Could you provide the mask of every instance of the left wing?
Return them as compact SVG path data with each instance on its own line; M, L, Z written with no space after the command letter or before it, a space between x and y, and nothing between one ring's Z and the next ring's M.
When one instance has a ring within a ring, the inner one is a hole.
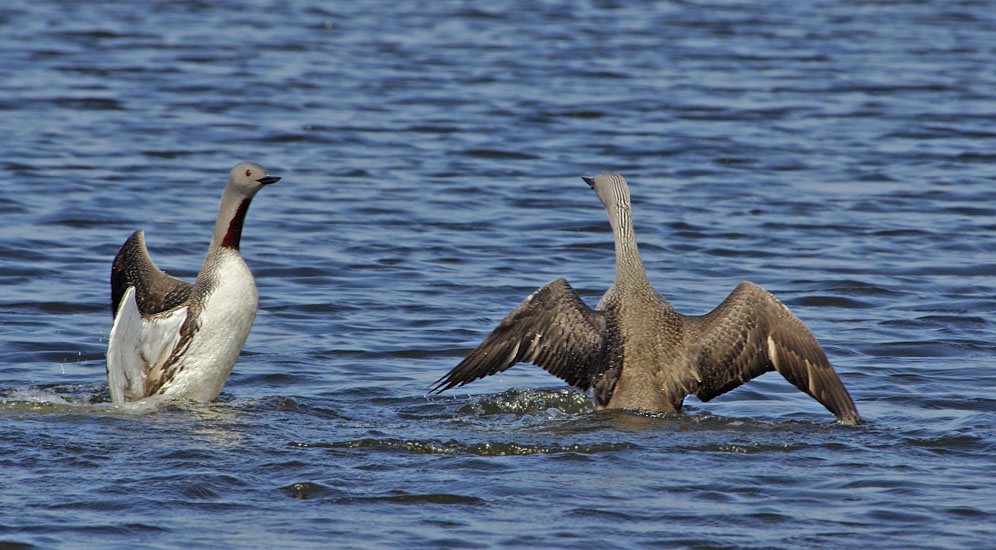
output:
M441 392L505 370L519 362L531 362L573 386L587 390L604 362L605 338L605 319L603 313L589 308L565 279L560 278L538 289L506 316L492 332L452 370L436 382L431 391Z
M187 317L188 307L184 306L146 317L139 312L135 287L128 287L121 299L109 337L106 359L108 380L112 401L116 404L139 400L148 396L158 380L162 377L162 370L170 361L180 341L181 329Z

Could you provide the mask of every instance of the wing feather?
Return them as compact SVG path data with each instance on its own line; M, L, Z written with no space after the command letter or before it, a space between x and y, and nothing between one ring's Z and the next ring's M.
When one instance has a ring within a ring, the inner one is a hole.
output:
M117 314L122 297L130 286L136 288L136 301L139 311L146 316L172 309L186 302L190 297L193 285L170 276L156 266L148 252L145 242L143 231L137 230L124 243L117 254L112 265L110 281L111 289L111 304L112 314Z
M805 325L771 294L753 283L743 282L715 310L701 317L688 317L693 342L692 367L698 371L701 381L694 394L701 400L706 401L733 389L762 374L776 370L799 389L813 397L838 417L841 422L853 424L860 422L857 410L846 389L816 339Z
M538 289L503 319L491 333L453 369L434 384L432 391L439 392L506 370L517 362L531 362L571 385L583 389L588 389L603 360L605 345L605 321L603 313L587 306L565 279L560 278Z
M107 360L108 383L113 403L120 404L141 399L149 395L150 382L161 377L162 367L171 360L180 341L181 327L186 319L188 308L182 307L144 318L138 307L135 287L128 287L123 294L108 341Z

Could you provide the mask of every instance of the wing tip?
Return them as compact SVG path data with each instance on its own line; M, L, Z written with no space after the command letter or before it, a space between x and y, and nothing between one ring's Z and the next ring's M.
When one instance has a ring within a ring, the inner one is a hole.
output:
M429 389L429 393L437 395L452 388L465 385L472 381L482 377L483 376L472 376L473 372L467 372L467 360L466 358L444 375L432 383Z
M438 395L454 386L454 382L448 381L446 375L431 384L429 388L428 393L434 395Z
M148 254L145 238L144 231L140 229L133 231L120 247L118 252L115 257L114 265L118 265L119 261L123 261L124 257L136 248Z
M856 408L852 405L851 407L841 412L834 413L837 417L836 422L843 425L859 425L864 423L859 414Z
M856 406L850 396L839 377L837 379L840 383L841 394L839 394L834 407L837 410L830 409L837 417L837 422L846 425L858 425L863 423Z

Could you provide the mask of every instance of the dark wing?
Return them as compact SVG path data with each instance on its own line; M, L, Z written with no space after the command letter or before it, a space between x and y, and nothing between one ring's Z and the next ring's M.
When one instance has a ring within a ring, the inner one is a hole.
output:
M112 314L116 315L119 304L128 287L135 287L138 309L144 315L150 315L168 310L184 303L189 299L193 285L170 276L158 268L151 258L146 248L143 231L139 230L133 233L121 247L113 262L110 276Z
M753 283L743 282L715 310L701 317L688 317L693 352L692 361L701 379L695 396L706 401L733 389L766 372L776 370L795 386L820 402L842 422L852 424L861 422L856 407L816 339L805 325L771 294Z
M549 283L532 294L507 316L490 335L460 363L434 385L431 391L440 392L505 370L519 362L530 362L542 368L573 386L587 390L604 359L605 341L605 315L587 306L564 278Z

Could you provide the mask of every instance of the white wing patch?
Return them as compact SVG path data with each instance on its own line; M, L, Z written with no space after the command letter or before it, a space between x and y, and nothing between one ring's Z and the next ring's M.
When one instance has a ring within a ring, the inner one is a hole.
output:
M150 370L160 368L170 356L179 339L181 326L186 318L187 310L186 306L144 318L138 309L134 287L129 287L122 298L110 333L106 358L109 388L113 403L120 404L144 398L146 382Z
M506 363L514 363L516 357L519 350L520 345L520 341L516 341L514 347L506 360Z
M530 343L530 347L525 355L524 360L528 362L531 362L535 360L537 356L537 348L539 344L542 337L542 333L537 333Z

